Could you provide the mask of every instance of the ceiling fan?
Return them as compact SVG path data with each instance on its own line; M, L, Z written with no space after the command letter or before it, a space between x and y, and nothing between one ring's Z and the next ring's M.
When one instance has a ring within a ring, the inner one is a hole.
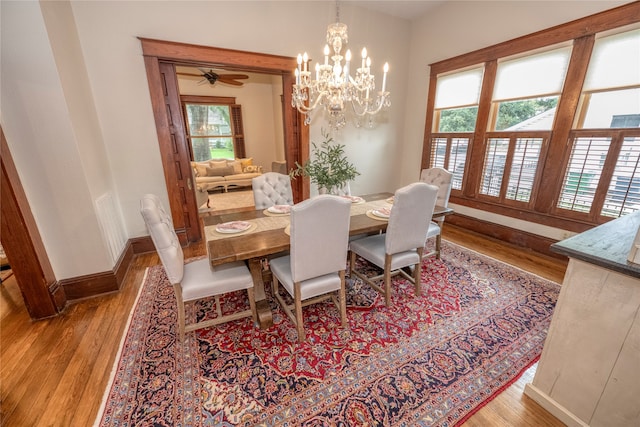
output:
M204 70L199 68L202 74L196 74L176 72L177 75L193 76L204 77L204 79L198 83L201 84L207 81L212 85L218 82L224 83L236 86L242 86L244 83L237 80L241 80L248 79L249 76L242 74L219 74L210 69L211 70Z

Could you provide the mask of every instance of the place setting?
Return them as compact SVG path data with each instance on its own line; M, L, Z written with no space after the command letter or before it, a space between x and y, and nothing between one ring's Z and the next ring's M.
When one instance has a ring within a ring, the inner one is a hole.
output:
M290 215L291 207L291 205L275 205L268 208L263 211L263 214L267 216L285 216Z
M257 228L257 224L253 222L245 221L231 221L227 222L218 224L214 227L215 232L222 234L238 234L251 232Z
M354 204L361 204L365 203L365 199L359 196L343 195L339 197L341 197L351 201L353 205Z
M388 221L391 212L391 208L382 207L384 208L371 209L366 212L366 215L371 218L376 220L387 221Z

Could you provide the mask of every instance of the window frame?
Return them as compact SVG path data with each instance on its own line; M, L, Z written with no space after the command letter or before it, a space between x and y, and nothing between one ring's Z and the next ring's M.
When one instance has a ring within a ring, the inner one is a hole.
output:
M602 205L598 206L597 215L586 216L573 212L562 212L555 208L563 182L566 163L571 150L571 136L575 131L572 127L580 113L582 89L596 35L617 29L621 32L637 27L640 22L640 2L634 2L542 31L452 58L430 64L430 77L421 168L428 168L431 164L431 141L450 134L434 132L435 90L438 76L451 73L481 64L485 67L475 130L467 154L468 162L465 168L465 177L461 191L452 191L449 202L562 229L579 232L615 218L599 216ZM512 200L491 200L479 194L488 135L506 135L504 131L490 131L488 126L493 110L492 98L498 61L512 56L538 52L568 42L572 44L570 59L553 126L552 131L515 131L521 135L532 132L549 134L539 160L535 186L546 191L536 191L529 203L525 206ZM636 131L632 128L606 129L608 133ZM606 193L600 196L604 200L611 176L601 182ZM586 130L593 133L593 129Z
M192 138L188 120L187 104L216 105L224 105L228 106L230 115L229 116L231 131L230 137L232 138L235 158L242 158L246 157L245 142L243 130L243 126L241 105L236 103L236 97L206 96L181 95L180 98L185 124L185 131L189 149L190 160L194 161L193 144ZM212 136L198 136L194 138L208 138Z

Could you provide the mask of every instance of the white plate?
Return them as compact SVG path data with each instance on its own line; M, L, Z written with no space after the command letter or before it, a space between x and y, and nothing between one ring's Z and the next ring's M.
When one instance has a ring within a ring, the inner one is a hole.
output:
M215 229L218 233L226 233L230 234L243 232L251 227L251 223L246 221L231 221L233 222L222 223L217 225Z
M389 218L390 216L390 209L384 208L380 208L382 209L378 209L372 210L372 214L381 218Z
M349 200L351 200L351 202L355 204L364 202L364 200L363 198L358 196L353 196L345 195L341 197L343 197Z
M280 214L289 214L290 212L291 206L289 205L275 205L268 208L267 211L271 213Z

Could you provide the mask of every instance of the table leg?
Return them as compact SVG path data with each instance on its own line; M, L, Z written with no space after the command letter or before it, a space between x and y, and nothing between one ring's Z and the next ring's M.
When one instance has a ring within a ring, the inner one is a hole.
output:
M270 309L269 302L267 301L264 287L264 283L262 279L262 267L260 258L253 258L248 260L249 268L253 279L256 311L257 311L256 316L260 329L266 329L273 325L272 313Z

